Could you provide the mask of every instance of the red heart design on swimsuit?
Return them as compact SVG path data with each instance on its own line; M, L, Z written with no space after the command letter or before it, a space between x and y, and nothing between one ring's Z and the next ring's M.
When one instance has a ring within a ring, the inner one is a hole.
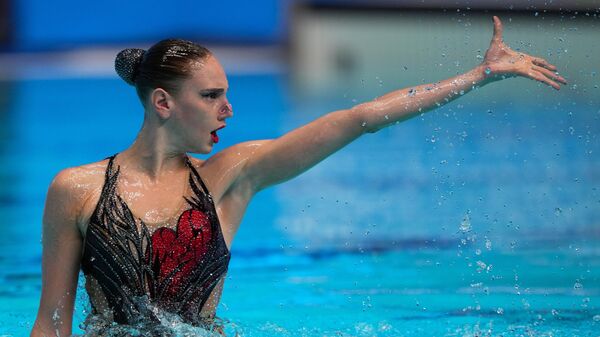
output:
M172 279L169 283L165 293L169 297L174 296L179 292L182 285L189 281L189 277L193 270L201 261L208 250L212 235L210 221L208 217L204 212L192 209L184 212L180 215L175 231L170 228L162 227L155 230L151 237L152 245L152 253L153 269L155 273L158 272L157 279L160 285L170 274ZM176 268L180 268L177 272L173 273Z

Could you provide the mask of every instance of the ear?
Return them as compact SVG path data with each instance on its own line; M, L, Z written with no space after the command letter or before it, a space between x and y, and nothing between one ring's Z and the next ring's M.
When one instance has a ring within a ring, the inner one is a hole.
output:
M168 92L161 88L156 88L151 92L150 99L151 104L154 109L157 113L160 119L167 119L170 117L174 103L173 98Z

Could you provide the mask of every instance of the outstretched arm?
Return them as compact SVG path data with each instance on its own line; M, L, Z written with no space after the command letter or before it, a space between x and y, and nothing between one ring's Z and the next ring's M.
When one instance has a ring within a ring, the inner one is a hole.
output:
M249 155L243 173L256 191L291 178L305 171L365 133L374 132L391 124L408 119L414 116L445 104L467 93L477 87L509 77L521 76L537 80L559 89L558 82L566 83L565 79L554 72L557 68L543 59L514 51L502 42L502 25L499 19L494 16L494 35L482 64L463 74L439 82L411 87L391 92L372 101L360 104L350 109L330 113L277 139L263 142L252 148L253 153Z

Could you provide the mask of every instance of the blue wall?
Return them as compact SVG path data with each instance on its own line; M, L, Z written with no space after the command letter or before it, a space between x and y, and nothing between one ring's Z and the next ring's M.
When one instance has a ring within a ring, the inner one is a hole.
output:
M271 0L249 1L240 0L194 1L190 0L160 1L155 0L139 1L114 0L102 1L85 1L66 0L58 1L36 0L12 1L14 23L12 48L16 50L32 50L61 49L98 44L115 44L133 41L155 41L162 38L174 36L216 43L261 43L268 44L281 42L285 36L288 1Z

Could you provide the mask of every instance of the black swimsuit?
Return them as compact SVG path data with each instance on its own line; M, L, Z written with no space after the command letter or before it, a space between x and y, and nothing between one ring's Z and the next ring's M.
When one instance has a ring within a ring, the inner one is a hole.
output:
M186 163L190 170L189 182L193 195L184 198L188 208L180 214L175 228L161 227L151 231L141 219L136 219L125 202L117 193L117 179L120 168L113 169L115 154L108 161L104 184L99 201L92 215L87 229L81 266L85 275L96 280L102 291L115 322L122 324L133 324L142 320L158 320L154 316L155 310L148 310L149 306L180 316L184 322L196 325L203 325L207 323L206 317L201 317L199 313L215 287L225 275L230 258L230 253L224 240L212 198L201 178L187 156ZM96 305L92 302L93 313L98 314Z

